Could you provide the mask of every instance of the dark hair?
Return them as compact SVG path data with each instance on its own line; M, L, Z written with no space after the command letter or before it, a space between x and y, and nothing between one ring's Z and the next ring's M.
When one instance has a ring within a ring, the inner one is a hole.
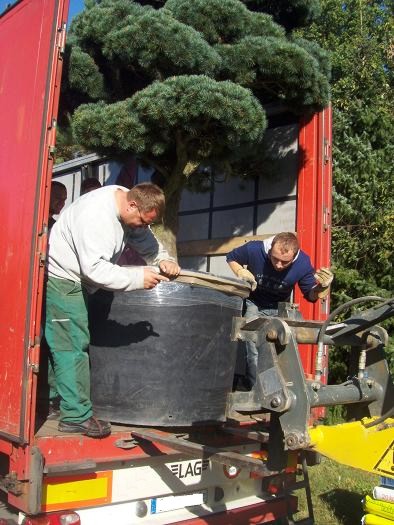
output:
M54 180L51 185L50 199L49 210L49 215L51 218L53 214L58 214L63 207L65 201L67 197L67 190L66 186L62 183L58 181Z
M154 209L157 211L157 218L160 219L164 213L165 205L165 198L163 190L156 185L151 183L141 183L138 184L128 191L127 196L128 201L135 201L142 212L148 212Z
M67 189L65 185L59 181L55 180L53 180L51 184L51 191L55 189L63 189L67 191Z
M275 236L272 241L271 248L277 244L282 248L282 252L286 252L291 251L296 255L299 250L299 245L298 240L295 233L291 232L283 232L276 235Z
M103 187L102 186L98 179L94 178L95 177L91 177L83 180L81 184L81 188L80 195L82 195L88 192L98 188Z

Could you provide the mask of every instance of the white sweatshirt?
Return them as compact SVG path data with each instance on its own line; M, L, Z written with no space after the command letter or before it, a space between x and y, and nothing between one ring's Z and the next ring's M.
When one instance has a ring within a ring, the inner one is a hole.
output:
M82 282L91 293L99 288L127 291L144 288L144 267L122 267L116 264L124 248L126 241L130 243L149 265L157 265L163 260L173 260L149 228L129 228L121 223L115 199L115 193L118 189L129 191L124 186L110 185L90 192L79 198L61 213L51 231L49 241L48 272L49 277L71 280L75 282Z

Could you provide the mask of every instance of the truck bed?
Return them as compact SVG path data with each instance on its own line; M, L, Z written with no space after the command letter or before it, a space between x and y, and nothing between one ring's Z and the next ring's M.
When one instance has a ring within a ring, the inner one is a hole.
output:
M268 422L269 418L269 415L263 412L250 414L248 413L234 412L224 425L234 427L245 427L249 424L250 425L262 424ZM45 420L37 421L35 438L57 436L76 435L80 436L80 434L66 434L58 430L58 420L53 420L43 419ZM112 423L111 426L112 430L112 434L130 432L136 429L136 425L129 425ZM190 427L186 428L179 428L169 427L160 429L169 432L179 434L179 433L184 434L190 431ZM220 424L218 428L223 427ZM148 429L152 427L144 427Z
M58 426L59 420L46 420L40 424L36 432L36 438L45 437L56 436L77 435L75 434L66 434L58 430ZM118 433L131 432L134 427L130 425L124 425L112 424L112 433Z
M268 437L265 414L259 415L239 414L236 420L232 419L225 424L210 426L179 428L167 428L139 427L128 425L112 424L112 434L102 439L93 439L80 434L69 434L58 431L58 420L45 420L39 424L34 439L34 445L41 455L46 473L65 473L79 470L96 469L114 462L131 462L164 455L203 458L208 457L224 464L237 464L254 469L263 470L262 475L267 475L265 466L259 461L234 452L239 445L254 444L257 451L261 449L261 443L268 443Z

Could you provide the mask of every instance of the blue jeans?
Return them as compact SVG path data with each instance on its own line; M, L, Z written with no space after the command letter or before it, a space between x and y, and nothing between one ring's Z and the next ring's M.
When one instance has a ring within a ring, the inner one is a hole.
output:
M246 380L249 388L253 388L256 382L258 366L258 353L264 351L265 343L257 347L253 341L245 341L246 351ZM247 298L246 303L246 308L244 316L247 319L259 317L269 317L278 316L278 308L260 308Z

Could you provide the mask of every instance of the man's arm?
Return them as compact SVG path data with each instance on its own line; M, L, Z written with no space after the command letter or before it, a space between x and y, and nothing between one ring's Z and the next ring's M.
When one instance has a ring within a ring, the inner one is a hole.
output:
M233 261L227 261L229 266L235 275L238 276L238 272L243 269L243 266L238 263L239 262Z
M330 288L332 282L334 277L333 273L331 272L329 268L322 267L316 272L314 276L317 282L316 286L310 291L310 296L312 297L311 301L315 301L318 299L323 299L328 295Z
M256 289L257 285L254 275L240 264L234 260L229 260L227 261L229 266L233 272L238 278L243 280L251 284L251 288L253 292Z
M309 302L316 302L319 298L319 291L318 293L317 287L313 288L312 288L307 295L306 298Z
M170 277L174 277L178 275L180 271L180 268L175 259L171 257L161 243L149 228L140 228L129 231L128 241L147 263L151 265L158 265L162 273Z
M312 265L310 258L306 253L301 250L295 264L299 265L300 270L303 276L299 279L298 284L303 294L304 298L310 302L315 302L320 298L324 298L329 292L330 285L333 279L333 275L328 268L321 268L316 271Z
M90 291L100 288L127 291L144 288L144 271L142 267L129 268L121 267L112 263L113 254L122 247L123 230L119 225L119 221L111 218L108 213L97 214L93 206L84 208L78 214L77 201L73 205L74 214L67 213L55 225L51 234L52 239L49 254L49 275L77 281L81 280Z
M160 269L162 273L169 277L175 277L179 275L180 271L180 267L176 261L165 259L160 261L159 266Z
M328 295L330 288L331 283L334 277L333 273L327 268L322 267L313 274L315 282L314 286L308 291L303 295L307 300L311 302L315 302L319 299L323 299ZM302 282L299 283L301 290L302 288Z

